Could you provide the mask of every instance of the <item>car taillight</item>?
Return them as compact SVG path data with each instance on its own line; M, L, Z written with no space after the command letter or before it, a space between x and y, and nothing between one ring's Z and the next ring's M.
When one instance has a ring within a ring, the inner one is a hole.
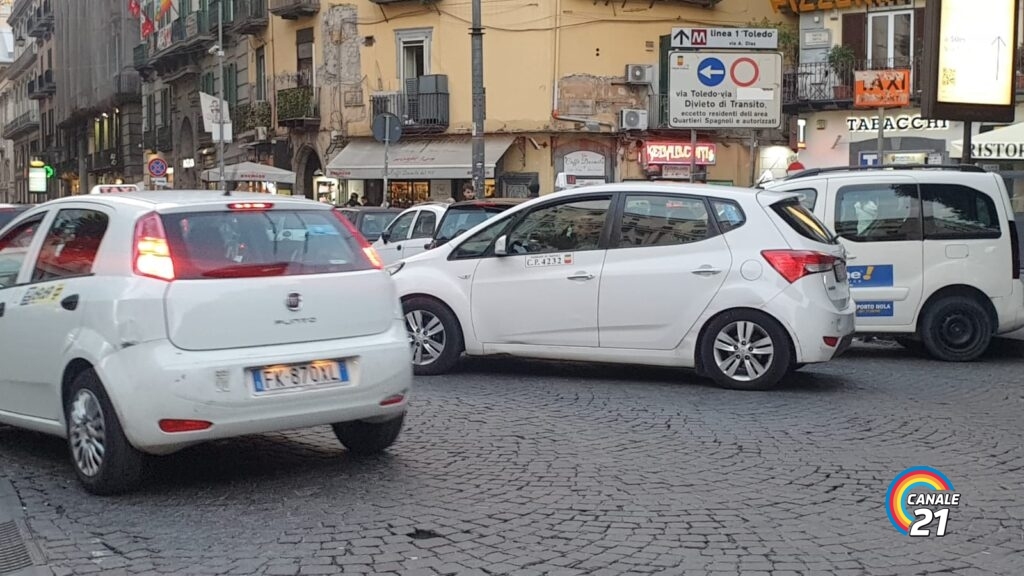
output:
M371 266L379 270L384 268L383 260L372 246L345 215L339 210L332 210L336 218L358 243L361 249L363 255Z
M265 202L246 202L242 203L231 203L227 205L230 210L247 211L255 211L268 210L273 207L273 203Z
M1009 221L1009 225L1011 246L1011 266L1013 279L1020 279L1021 275L1021 268L1024 264L1021 260L1021 252L1019 233L1015 221Z
M833 256L819 252L794 250L766 250L761 252L766 261L789 282L792 283L807 275L829 271L834 268L838 259Z
M158 214L150 213L139 220L136 225L133 244L133 268L136 275L170 281L175 279L175 270L168 243L162 222Z

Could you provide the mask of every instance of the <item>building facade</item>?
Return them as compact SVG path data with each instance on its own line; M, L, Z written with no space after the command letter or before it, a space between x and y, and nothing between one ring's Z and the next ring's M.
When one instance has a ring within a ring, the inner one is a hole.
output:
M314 0L271 0L269 91L274 111L273 134L296 174L295 194L341 201L354 192L375 204L386 201L397 207L429 199L457 198L471 176L472 97L471 93L470 2L357 0L331 6ZM743 26L769 18L779 21L793 18L775 14L768 2L749 5L745 0L594 2L590 0L554 0L542 3L523 1L483 4L487 196L527 196L530 184L539 184L542 194L574 183L688 177L691 132L668 128L667 105L669 97L666 68L673 25ZM785 141L784 130L729 131L700 132L697 149L699 181L747 184L758 169L760 145ZM384 191L384 147L370 136L373 119L386 111L402 125L403 136L389 152L388 190Z
M200 92L215 96L220 89L218 46L218 23L222 23L224 42L224 96L231 113L231 142L225 146L225 163L230 164L253 160L264 161L270 156L270 144L266 129L270 123L266 93L250 81L251 67L256 64L256 54L261 53L269 17L265 0L173 0L167 12L161 15L161 1L142 2L142 10L155 25L155 30L135 46L133 62L143 79L143 122L144 178L147 185L191 189L217 186L203 179L203 171L217 167L217 150L213 132L218 126L206 126L203 119ZM155 158L164 162L152 163Z
M29 97L29 88L35 89L35 81L39 71L37 56L41 43L36 36L41 20L36 17L50 7L48 0L15 0L8 21L14 36L14 61L7 69L5 78L9 86L11 119L3 127L0 136L13 142L13 201L31 203L45 198L49 190L50 183L35 182L30 193L29 178L29 168L32 161L39 158L42 150L40 111L38 101Z
M2 3L0 7L0 130L14 119L14 100L12 86L7 77L7 71L15 59L14 37L10 26L7 22L11 6L7 3ZM0 138L0 203L14 202L14 152L13 143L5 138Z
M51 100L56 129L54 145L46 160L53 165L63 191L67 194L87 193L93 185L108 183L133 183L142 180L142 105L141 82L132 60L133 50L139 41L140 25L130 14L124 0L96 0L89 2L62 0L57 3L55 37L57 60L61 64L56 73L58 90ZM48 134L51 118L45 117L44 137ZM52 113L43 111L44 117Z

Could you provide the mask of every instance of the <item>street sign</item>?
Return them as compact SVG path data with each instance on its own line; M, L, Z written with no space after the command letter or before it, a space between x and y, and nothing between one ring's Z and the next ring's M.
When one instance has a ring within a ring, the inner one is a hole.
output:
M671 36L671 49L736 49L759 50L778 50L779 30L772 28L673 28Z
M670 70L669 79L670 96L668 125L673 128L708 129L729 128L767 129L781 127L781 92L782 58L780 53L674 52L669 55Z
M394 114L385 112L381 113L374 117L372 128L372 132L374 137L378 142L390 144L394 144L398 142L402 135L402 125L400 119Z
M900 108L909 106L910 100L910 69L888 69L884 70L855 71L854 104L855 108Z
M168 167L166 161L160 158L153 158L148 163L147 167L150 175L155 178L166 176Z
M45 169L42 167L30 167L28 177L28 188L30 193L47 193L47 179Z

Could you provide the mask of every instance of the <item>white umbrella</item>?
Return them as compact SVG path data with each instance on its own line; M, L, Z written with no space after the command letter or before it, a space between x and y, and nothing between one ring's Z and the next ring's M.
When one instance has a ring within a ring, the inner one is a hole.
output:
M296 176L295 172L252 162L241 162L241 163L225 166L224 171L225 180L240 182L271 182L287 184L294 184ZM206 169L202 174L202 180L210 182L220 182L220 168Z

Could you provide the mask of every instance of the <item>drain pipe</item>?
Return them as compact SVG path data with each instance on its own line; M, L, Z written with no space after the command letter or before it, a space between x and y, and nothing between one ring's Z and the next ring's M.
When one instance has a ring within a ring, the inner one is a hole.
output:
M559 108L559 97L560 93L559 86L560 62L560 44L561 4L561 0L555 0L554 35L553 44L554 42L552 86L553 99L552 102L552 119L559 120L558 112Z

